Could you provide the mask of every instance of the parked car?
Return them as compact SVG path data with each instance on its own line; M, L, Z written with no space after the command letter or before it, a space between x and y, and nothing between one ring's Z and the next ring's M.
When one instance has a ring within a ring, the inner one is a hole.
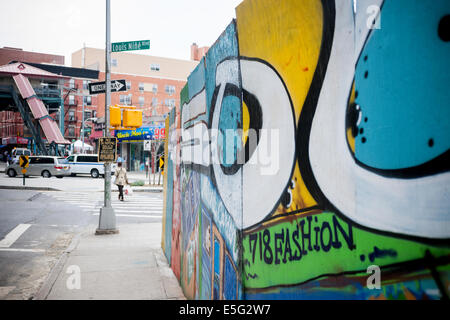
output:
M75 176L78 174L90 174L92 178L97 178L101 175L104 176L104 162L98 162L98 154L75 154L66 158L71 168L71 175ZM112 164L111 169L111 174L114 174L116 164Z
M42 176L46 178L50 178L51 176L55 176L59 178L70 175L70 166L65 158L61 157L53 156L29 156L29 166L25 169L27 169L25 176ZM8 165L5 171L9 177L14 177L18 175L22 175L22 169L19 165L19 162L15 162L9 165Z

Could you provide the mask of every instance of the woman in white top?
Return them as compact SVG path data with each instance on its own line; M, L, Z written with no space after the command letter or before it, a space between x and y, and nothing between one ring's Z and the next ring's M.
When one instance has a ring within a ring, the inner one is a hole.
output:
M127 183L128 185L127 173L126 169L122 167L122 162L118 162L117 167L115 173L115 178L116 176L115 183L119 189L119 196L118 196L120 201L124 201L123 190L124 187Z

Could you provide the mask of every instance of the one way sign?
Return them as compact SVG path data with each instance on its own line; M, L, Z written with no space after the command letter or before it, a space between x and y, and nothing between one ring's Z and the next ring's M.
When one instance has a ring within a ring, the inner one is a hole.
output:
M89 86L89 94L93 95L94 94L105 93L106 91L106 82L104 81L102 82L91 83L87 86ZM127 90L126 85L126 80L111 80L111 92L125 91Z

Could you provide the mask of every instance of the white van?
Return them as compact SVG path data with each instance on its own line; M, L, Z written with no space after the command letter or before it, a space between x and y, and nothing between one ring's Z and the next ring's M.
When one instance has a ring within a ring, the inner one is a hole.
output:
M27 156L31 156L31 150L30 150L26 148L14 148L11 153L11 157L12 157L14 163L19 161L20 156L23 155Z
M98 155L94 154L75 154L68 157L67 156L67 160L70 165L71 171L71 175L75 176L78 174L90 174L92 178L97 178L101 175L104 175L104 162L98 162ZM114 173L116 164L112 164L111 169L113 175Z

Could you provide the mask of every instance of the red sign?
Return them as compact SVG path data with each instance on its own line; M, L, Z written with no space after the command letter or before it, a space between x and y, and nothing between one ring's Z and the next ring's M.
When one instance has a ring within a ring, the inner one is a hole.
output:
M9 137L7 138L3 138L2 140L2 144L28 144L28 139L27 139L20 137Z

